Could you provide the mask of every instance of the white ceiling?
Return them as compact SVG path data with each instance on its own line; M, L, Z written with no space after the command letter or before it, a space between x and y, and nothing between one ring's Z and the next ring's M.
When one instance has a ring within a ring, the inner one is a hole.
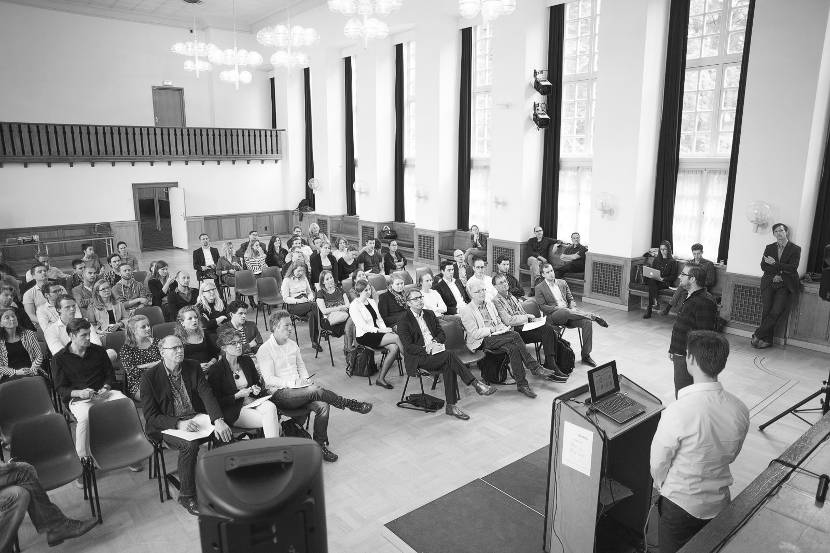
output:
M202 0L202 4L191 4L181 0L2 0L14 3L67 12L147 23L191 27L195 15L198 29L208 27L227 29L233 29L233 0ZM304 11L325 3L325 0L236 0L237 28L242 31L254 32L270 17L289 8L292 14Z

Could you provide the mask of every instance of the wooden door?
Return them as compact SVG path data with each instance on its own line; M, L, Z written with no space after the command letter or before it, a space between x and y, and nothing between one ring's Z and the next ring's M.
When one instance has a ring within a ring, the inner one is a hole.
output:
M153 87L152 91L155 126L178 127L186 127L185 118L183 92L183 88L171 87Z

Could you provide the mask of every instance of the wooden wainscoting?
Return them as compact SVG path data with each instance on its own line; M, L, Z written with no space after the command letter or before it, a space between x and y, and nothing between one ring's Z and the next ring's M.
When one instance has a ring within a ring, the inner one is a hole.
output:
M291 233L292 210L282 210L280 211L233 214L209 215L203 217L203 232L207 233L213 242L242 239L246 238L251 230L255 230L261 235L267 235L277 234L285 236ZM188 225L189 229L197 230ZM194 242L190 247L196 247Z

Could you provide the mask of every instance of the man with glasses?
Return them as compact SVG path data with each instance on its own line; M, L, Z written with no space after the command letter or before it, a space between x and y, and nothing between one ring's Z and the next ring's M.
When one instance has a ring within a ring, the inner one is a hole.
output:
M478 395L492 395L496 390L474 377L468 367L462 363L456 354L445 349L446 336L434 313L424 309L424 297L420 290L414 289L407 294L407 304L409 308L398 323L397 332L403 345L404 361L408 375L413 376L417 375L420 369L433 372L443 372L446 407L446 414L462 420L469 420L470 416L455 405L458 398L457 379L459 375L466 386L473 385Z
M594 313L584 311L577 308L575 300L566 281L562 279L557 279L555 271L551 264L545 262L542 266L542 275L545 279L536 286L534 298L540 309L541 313L545 315L549 324L571 328L580 328L582 335L582 344L581 353L582 363L592 367L596 367L595 361L591 358L593 329L592 321L606 328L609 324L602 318Z
M716 324L718 309L714 299L706 290L704 286L706 275L705 269L698 265L687 264L680 274L679 286L683 288L688 292L688 296L680 307L677 318L672 328L669 356L673 364L674 376L675 396L683 388L693 383L692 378L687 369L687 340L689 332L697 330L713 330Z
M496 268L497 272L493 275L493 281L494 287L497 276L502 276L506 279L509 293L516 298L523 299L525 295L524 290L521 286L518 280L510 271L510 258L506 255L500 255L496 261Z
M570 375L560 372L555 357L557 335L554 327L546 324L528 331L521 330L524 325L535 320L535 316L526 312L523 306L509 291L509 284L504 275L500 274L494 277L495 288L499 291L494 304L501 320L504 324L513 328L521 337L525 344L530 343L541 342L545 353L545 366L554 373L548 378L555 382L566 382Z
M42 289L47 300L47 303L40 305L36 311L38 324L45 333L51 324L58 322L60 318L58 311L55 306L55 302L59 296L67 294L65 288L59 284L47 283ZM76 305L75 314L75 318L80 318L82 315Z
M473 275L473 268L466 263L464 251L457 249L453 252L453 256L455 267L454 278L462 283L460 284L466 287L467 279Z
M51 353L55 355L67 346L71 339L68 329L69 325L75 320L82 320L76 317L77 313L77 304L74 298L66 294L59 294L54 303L58 316L58 320L51 323L48 328L44 329L45 340ZM100 346L102 343L99 335L94 328L90 328L89 337L92 344ZM114 360L116 356L114 350L107 350L112 352L109 359Z
M484 288L486 292L486 299L490 301L494 300L498 293L493 285L491 277L485 273L486 263L484 260L478 257L473 257L473 266L474 274L468 278L466 285L468 293L471 295L470 288L471 283L476 282L480 283Z
M536 282L540 278L542 264L548 262L550 248L559 242L544 236L544 232L542 226L536 226L534 229L534 236L527 241L527 252L528 258L527 263L530 270L531 295L533 295Z
M467 286L473 301L460 309L461 318L466 331L466 343L469 351L486 350L503 352L509 356L511 370L516 381L518 391L531 399L536 397L526 378L525 367L535 376L550 377L554 372L544 368L537 361L527 350L525 344L519 335L502 322L492 301L486 299L486 290L480 281L474 280Z
M184 346L177 336L166 336L158 343L162 361L143 372L140 385L140 394L146 425L146 434L155 441L163 440L168 445L179 450L178 471L180 486L179 502L191 515L199 515L196 494L195 469L200 445L206 439L186 439L161 433L162 431L175 429L190 432L198 431L201 426L193 419L196 415L206 413L214 428L213 434L217 440L228 443L232 437L231 429L224 421L220 406L197 361L184 359Z
M257 352L258 367L269 393L273 393L272 400L280 409L293 410L306 408L315 412L313 438L321 447L324 461L335 462L339 457L328 449L328 441L327 432L330 406L363 414L370 413L373 404L345 398L315 383L307 371L297 343L290 339L292 328L290 314L284 310L276 310L269 319L272 335Z
M247 321L247 312L248 308L247 304L241 301L231 301L227 307L227 311L231 319L219 326L218 331L225 327L231 327L236 332L243 344L243 354L250 356L254 355L259 347L263 344L263 339L255 322Z
M248 242L242 242L239 248L234 254L241 259L244 258L245 253L250 244L251 248L254 242L259 242L258 231L252 229L248 234ZM267 248L260 242L261 247L264 252Z

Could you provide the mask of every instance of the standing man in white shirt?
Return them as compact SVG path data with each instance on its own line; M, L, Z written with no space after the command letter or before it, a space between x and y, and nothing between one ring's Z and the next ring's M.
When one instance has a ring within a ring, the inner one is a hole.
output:
M280 409L292 410L306 408L315 412L313 438L321 447L324 461L335 462L339 457L327 448L328 442L327 431L330 406L365 414L371 412L372 404L345 398L314 383L307 371L297 343L289 338L292 328L289 311L275 310L269 319L272 335L259 349L256 354L259 370L275 404Z
M730 345L724 336L713 331L693 331L688 334L687 351L687 368L695 383L678 390L678 399L664 410L652 442L650 456L651 475L660 495L658 500L660 553L673 553L680 549L731 501L729 487L733 482L730 466L741 450L749 425L749 412L745 404L733 395L725 391L717 378L725 367Z

